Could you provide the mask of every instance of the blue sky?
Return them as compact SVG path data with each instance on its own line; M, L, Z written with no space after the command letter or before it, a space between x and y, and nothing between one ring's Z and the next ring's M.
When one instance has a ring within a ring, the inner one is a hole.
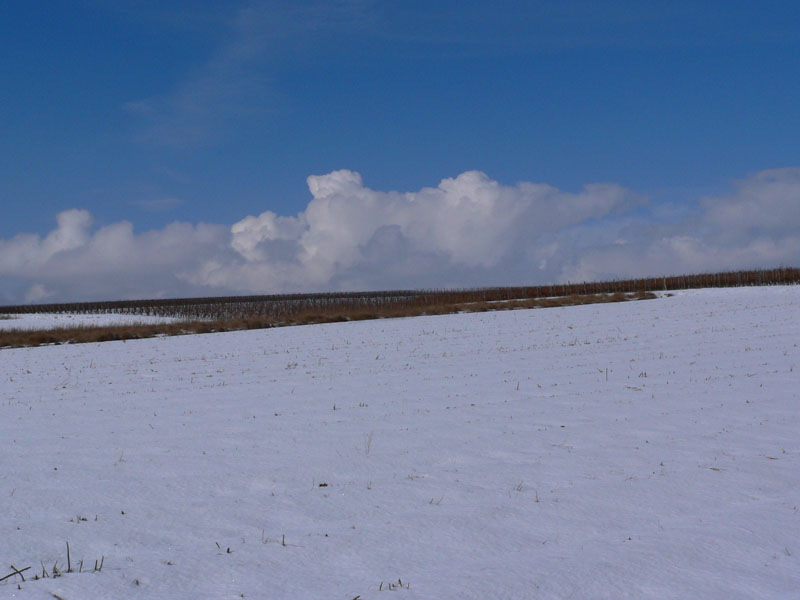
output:
M649 272L695 268L729 268L800 260L788 222L797 224L800 138L800 4L789 2L371 2L364 0L325 2L156 2L113 1L40 2L11 0L0 6L0 251L0 301L157 295L446 284L473 285L634 274L637 269L610 250L625 245L633 257L690 238L693 257L645 264ZM457 189L482 206L460 230L435 229L427 234L469 245L483 229L497 233L481 246L496 262L477 261L447 242L428 247L415 237L416 219L437 223L452 203L439 184L477 170L496 186L495 196ZM128 253L148 240L197 244L196 262L142 262L141 280L93 279L99 269L114 273L125 266L100 255L98 234L118 231L129 225ZM740 223L749 232L740 249L722 244L736 228L723 231L714 210L742 215L770 207L784 217L780 231ZM347 210L330 209L325 222L308 220L314 202L350 208L357 200L384 204L385 211L355 228L341 221ZM512 214L532 222L512 231L498 226L501 195L516 194ZM584 187L600 182L615 185L624 197L597 213L595 196ZM256 232L241 233L258 252L242 251L235 225L270 212L289 230L249 220ZM396 191L413 205L430 188L440 190L424 216L393 205ZM197 235L199 224L208 224L214 241L173 237L176 221ZM537 219L555 203L573 208L573 219ZM308 176L327 176L337 185L316 196L309 188ZM555 190L556 195L531 195L528 182ZM319 242L325 230L342 237L328 246ZM361 174L354 188L344 172ZM337 257L332 264L320 265L320 256ZM65 263L75 281L62 280Z

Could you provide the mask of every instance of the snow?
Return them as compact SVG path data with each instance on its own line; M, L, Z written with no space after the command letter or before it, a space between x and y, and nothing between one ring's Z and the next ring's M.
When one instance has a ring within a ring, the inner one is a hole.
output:
M109 343L0 350L0 568L32 566L25 584L17 576L0 583L0 598L307 598L782 598L797 598L800 584L800 286L689 291L641 302L346 323ZM33 572L65 563L68 540L73 566L104 557L104 570L30 581Z
M18 329L23 330L31 330L65 328L81 326L101 326L147 324L174 322L175 318L140 315L112 314L83 314L61 313L31 313L33 314L6 315L0 314L0 330Z

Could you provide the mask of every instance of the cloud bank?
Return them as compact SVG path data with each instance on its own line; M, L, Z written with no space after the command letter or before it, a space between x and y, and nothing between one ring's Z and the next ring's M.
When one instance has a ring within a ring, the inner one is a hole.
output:
M137 233L127 220L96 228L88 211L73 209L59 213L56 228L44 236L28 233L0 240L0 299L2 303L305 291L531 284L800 264L800 167L763 171L734 184L731 194L700 199L693 213L675 221L664 207L650 207L644 198L614 183L591 184L572 194L545 184L526 183L505 185L476 170L442 180L438 186L405 193L369 189L357 172L343 170L307 177L311 199L304 211L294 216L282 216L270 211L245 218L232 225L173 223L162 229Z

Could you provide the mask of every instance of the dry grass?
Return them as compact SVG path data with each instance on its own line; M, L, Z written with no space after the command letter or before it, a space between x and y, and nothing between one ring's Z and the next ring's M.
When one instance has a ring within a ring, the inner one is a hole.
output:
M71 327L41 331L0 330L0 348L69 343L81 343L253 329L283 326L450 313L551 307L653 298L652 290L664 291L682 289L790 284L800 283L800 268L782 267L776 269L687 275L600 282L588 282L538 286L435 290L396 290L372 292L345 292L201 298L183 298L8 306L0 307L0 312L11 316L34 313L117 314L171 317L177 321L161 324Z
M186 321L158 324L71 327L42 330L23 330L15 329L0 331L0 348L27 347L57 344L91 343L149 338L155 337L270 328L275 327L416 316L503 310L542 308L649 299L656 296L649 292L624 293L618 292L613 294L574 295L551 298L535 298L516 300L423 305L419 306L333 307L328 311L318 310L302 311L279 318L271 317L243 317L232 319Z

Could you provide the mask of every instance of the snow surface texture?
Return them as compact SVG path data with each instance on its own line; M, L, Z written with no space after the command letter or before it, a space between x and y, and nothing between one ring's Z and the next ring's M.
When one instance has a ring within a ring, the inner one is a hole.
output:
M800 286L691 291L645 302L347 323L220 334L0 351L0 540L0 569L58 564L65 569L65 541L70 540L73 568L105 556L104 570L20 583L18 576L0 583L0 598L296 598L721 598L798 598L800 588Z
M148 324L175 322L175 318L139 315L113 314L80 314L58 313L35 313L33 314L7 315L0 314L0 330L8 330L13 329L30 330L78 327Z

